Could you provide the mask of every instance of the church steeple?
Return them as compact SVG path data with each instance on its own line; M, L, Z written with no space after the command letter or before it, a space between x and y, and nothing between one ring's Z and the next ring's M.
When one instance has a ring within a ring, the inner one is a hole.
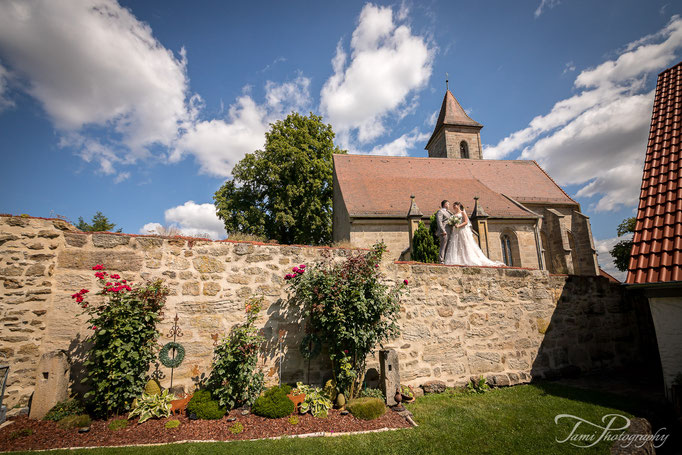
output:
M480 135L480 131L483 125L470 118L466 113L448 87L445 94L437 121L433 132L425 148L428 150L429 157L454 158L465 158L482 159Z

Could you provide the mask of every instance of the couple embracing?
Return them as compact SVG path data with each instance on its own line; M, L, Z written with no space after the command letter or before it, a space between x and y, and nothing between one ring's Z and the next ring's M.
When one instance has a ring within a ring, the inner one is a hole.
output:
M462 205L458 202L454 203L451 212L449 200L442 200L441 208L436 214L437 229L440 240L440 248L439 257L440 263L450 265L485 266L504 266L504 263L490 260L482 251L474 238L469 219Z

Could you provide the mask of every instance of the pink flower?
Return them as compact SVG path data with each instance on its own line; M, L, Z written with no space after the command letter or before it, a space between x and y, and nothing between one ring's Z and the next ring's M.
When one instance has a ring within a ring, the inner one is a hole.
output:
M79 292L82 294L88 293L90 291L86 289L81 289Z
M92 267L92 270L103 270L105 269L103 265L101 264L99 264Z
M124 278L123 280L120 281L125 284L127 282Z
M104 285L108 286L112 286L114 284L112 282L108 282Z
M408 280L406 279L402 282L406 285L408 285Z
M91 328L91 330L97 330L97 326L94 326L94 324Z
M377 264L376 263L374 267L377 268L380 266Z
M288 280L294 277L293 276L292 274L287 274L284 278L286 280Z
M300 269L305 269L306 267L306 265L304 264L302 264L300 265L299 266Z
M97 272L96 274L95 272L95 277L99 279L103 280L107 274L104 272Z

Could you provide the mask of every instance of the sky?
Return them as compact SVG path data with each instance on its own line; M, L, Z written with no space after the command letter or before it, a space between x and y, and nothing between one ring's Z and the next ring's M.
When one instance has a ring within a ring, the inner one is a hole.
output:
M481 135L486 159L535 159L590 217L601 266L614 273L607 250L616 242L617 223L635 214L657 74L682 60L682 3L670 1L631 1L531 0L527 1L321 2L128 1L100 0L64 1L2 0L0 12L0 213L88 220L99 210L127 233L148 233L160 226L176 226L187 235L207 234L216 239L226 236L211 199L244 154L262 148L268 125L294 111L319 114L336 131L336 144L352 153L422 157L444 94L447 72L451 90L471 117L484 125Z

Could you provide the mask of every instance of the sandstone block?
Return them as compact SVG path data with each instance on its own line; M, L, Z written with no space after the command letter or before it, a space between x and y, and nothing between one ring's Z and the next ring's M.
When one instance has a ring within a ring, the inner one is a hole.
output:
M67 245L76 247L80 247L84 246L87 242L88 238L88 234L82 234L66 232L64 234L65 240Z
M455 313L451 307L438 307L437 311L439 315L440 316L445 318L450 317Z
M246 259L246 261L250 263L257 262L264 262L272 260L272 256L267 254L251 254L253 255L249 255Z
M199 294L199 282L185 282L187 283L183 283L182 292L183 295L189 295L198 296Z
M392 406L396 405L395 397L396 393L400 386L401 381L400 377L399 360L398 353L392 349L387 350L382 350L379 352L380 370L380 387L386 398L387 405Z
M241 256L242 255L251 254L254 250L254 245L250 244L242 243L238 243L234 245L234 253Z
M50 230L42 230L37 233L38 238L39 237L52 239L53 238L59 237L60 233L56 231Z
M6 223L11 226L17 226L24 227L28 225L28 220L27 218L17 217L10 217L6 219Z
M55 351L42 355L39 361L35 379L35 389L31 403L31 407L29 413L29 417L33 419L42 419L49 410L58 402L68 399L69 373L69 368L68 357L64 351Z
M93 234L92 237L94 247L103 248L114 248L118 246L127 245L130 243L130 237L120 235L108 234Z
M0 275L9 276L18 276L22 275L24 269L21 267L14 265L3 268L3 269L0 270Z
M217 283L213 282L208 282L204 284L203 289L203 293L204 295L213 296L217 295L220 291L221 290L221 286Z
M446 383L442 381L438 380L429 381L421 385L421 387L424 393L441 393L445 392L446 388Z
M131 251L112 251L108 252L102 251L87 251L67 249L60 252L57 259L57 263L59 267L67 269L80 269L91 270L94 265L99 264L104 264L109 270L124 271L140 271L142 267L142 256L138 253Z
M195 269L201 273L212 273L223 272L225 269L224 264L216 258L208 256L199 256L193 260L193 264Z
M157 238L136 237L135 241L141 248L147 250L147 249L160 248L163 244L163 239Z

